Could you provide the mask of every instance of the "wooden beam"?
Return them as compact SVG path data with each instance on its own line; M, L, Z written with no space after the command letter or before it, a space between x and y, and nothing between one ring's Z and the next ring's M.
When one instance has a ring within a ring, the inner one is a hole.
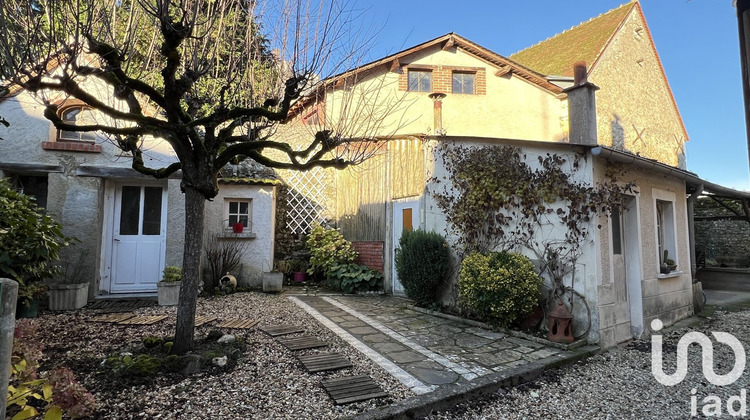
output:
M724 220L729 221L746 221L748 220L745 216L741 215L735 216L696 216L693 218L697 221L720 221Z
M500 68L495 74L495 76L499 77L506 76L504 75L511 73L512 75L512 69L510 65L506 65L501 67Z
M451 48L455 45L455 41L453 37L450 37L442 48L443 51L449 50Z
M740 213L730 207L720 200L714 196L710 196L710 198L724 208L728 210L734 214L741 217ZM745 212L747 215L747 210Z
M397 70L400 69L401 66L398 58L395 58L391 63L389 70L390 71L392 72Z

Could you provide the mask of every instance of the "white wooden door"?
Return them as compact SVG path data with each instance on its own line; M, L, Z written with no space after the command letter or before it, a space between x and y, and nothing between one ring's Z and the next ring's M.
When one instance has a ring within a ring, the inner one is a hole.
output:
M393 247L392 251L392 291L394 295L404 295L403 287L397 276L395 261L395 251L398 246L403 231L410 231L419 228L419 202L417 197L412 199L402 200L393 202L393 230L392 243Z
M161 186L144 184L117 184L115 194L115 201L112 252L111 293L142 292L156 292L156 284L161 278L165 257L166 231L166 189Z

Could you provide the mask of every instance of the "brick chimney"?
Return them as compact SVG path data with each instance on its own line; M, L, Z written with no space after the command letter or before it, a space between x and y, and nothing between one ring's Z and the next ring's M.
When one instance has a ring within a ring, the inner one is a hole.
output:
M585 62L581 61L574 64L574 85L564 90L568 97L569 127L569 143L576 144L596 146L598 143L597 133L596 108L595 93L599 88L587 80L587 67Z

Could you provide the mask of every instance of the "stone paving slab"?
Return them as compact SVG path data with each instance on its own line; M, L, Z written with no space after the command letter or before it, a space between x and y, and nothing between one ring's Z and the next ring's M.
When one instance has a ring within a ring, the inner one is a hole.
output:
M398 366L398 379L413 389L430 389L470 382L480 377L560 355L564 351L534 342L432 315L410 309L405 300L386 296L368 297L338 296L334 297L296 296L300 302L324 320L347 334L350 340L356 340L358 349L366 348L377 356L369 355L370 359L390 362L389 372L394 369L392 365Z

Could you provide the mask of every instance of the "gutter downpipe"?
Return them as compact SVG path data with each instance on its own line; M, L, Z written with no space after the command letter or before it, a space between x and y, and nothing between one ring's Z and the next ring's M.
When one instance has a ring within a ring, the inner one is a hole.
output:
M688 229L690 249L691 267L692 283L698 283L697 272L697 264L695 240L695 231L694 208L697 197L702 194L704 186L703 184L699 184L694 192L690 194L687 200L688 220Z

